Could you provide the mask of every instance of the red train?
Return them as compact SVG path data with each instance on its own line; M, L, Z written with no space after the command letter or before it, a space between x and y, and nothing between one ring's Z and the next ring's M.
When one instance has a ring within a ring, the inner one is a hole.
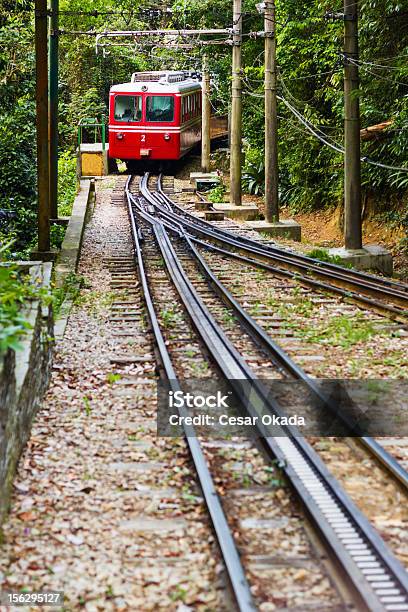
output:
M136 160L178 160L189 152L201 139L201 82L189 73L172 71L139 72L133 74L131 82L113 86L110 91L109 124L109 157L128 162Z

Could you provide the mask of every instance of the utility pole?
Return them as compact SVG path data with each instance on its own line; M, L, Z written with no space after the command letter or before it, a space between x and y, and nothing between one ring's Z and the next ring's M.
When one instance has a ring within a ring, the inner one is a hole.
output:
M36 115L37 137L37 154L38 208L38 250L42 252L50 250L50 219L49 196L49 159L48 136L48 72L47 49L47 0L35 0L35 40L36 62Z
M58 219L58 83L59 61L58 57L59 43L59 36L58 32L59 24L59 18L58 14L59 8L59 0L51 0L50 6L51 8L49 50L50 55L49 68L49 138L50 176L50 214L53 219Z
M344 0L344 22L345 26L344 47L344 87L345 109L345 161L344 170L345 174L344 181L344 232L345 248L353 250L362 248L361 205L361 165L360 142L360 114L358 93L359 87L358 50L358 0Z
M242 202L241 193L241 158L242 136L242 78L241 74L242 64L241 52L242 40L242 0L233 0L233 29L232 68L232 97L231 120L230 170L230 201L232 205L240 206Z
M264 2L263 6L264 14L265 49L265 80L264 84L265 94L265 197L266 217L267 223L275 223L279 222L278 169L278 133L277 100L276 94L277 84L276 61L275 4L274 0Z
M210 166L210 117L211 113L210 100L210 76L208 66L208 57L206 52L203 57L202 78L202 151L201 166L203 172L209 172Z

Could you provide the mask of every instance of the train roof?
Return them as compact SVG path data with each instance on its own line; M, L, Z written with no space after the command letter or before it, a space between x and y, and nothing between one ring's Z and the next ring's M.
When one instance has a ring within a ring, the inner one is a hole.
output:
M188 91L201 90L201 82L196 79L191 73L183 71L152 71L146 72L133 73L131 83L125 83L112 86L111 93L178 93Z

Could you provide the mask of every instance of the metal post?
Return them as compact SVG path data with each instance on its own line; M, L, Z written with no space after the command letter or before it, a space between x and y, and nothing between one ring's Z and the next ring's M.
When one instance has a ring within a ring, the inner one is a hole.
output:
M241 55L242 35L242 0L233 0L233 28L234 26L232 57L232 96L231 119L231 135L230 158L230 202L234 205L241 205L241 157L242 135L242 79L241 75L242 63Z
M58 58L59 38L58 30L59 26L59 19L58 15L59 7L59 0L51 0L50 6L51 8L50 29L49 50L50 55L49 68L49 145L50 167L50 213L52 218L58 219L58 82L59 62Z
M358 66L353 62L358 60L358 2L354 0L344 0L344 12L345 26L344 49L345 58L344 77L345 119L345 150L344 205L345 209L344 218L344 237L346 249L362 249L361 209L361 171L360 148L360 117L358 91L359 87L359 75Z
M278 170L278 129L276 89L277 85L276 64L275 8L275 1L265 2L264 17L265 43L265 81L264 85L265 91L265 197L266 219L268 223L279 222Z
M35 0L35 40L36 62L36 115L37 137L37 170L38 192L38 250L41 252L50 250L50 218L49 195L49 159L48 136L48 73L47 50L47 0Z
M202 94L202 147L201 166L203 172L209 172L210 166L210 117L211 113L210 100L210 77L208 67L208 58L207 54L204 53L203 60Z

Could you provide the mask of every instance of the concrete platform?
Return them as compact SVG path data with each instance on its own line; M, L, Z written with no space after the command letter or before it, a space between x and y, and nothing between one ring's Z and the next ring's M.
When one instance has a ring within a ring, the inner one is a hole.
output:
M68 275L75 273L79 260L82 241L88 209L95 186L93 181L87 180L80 180L80 190L74 201L72 212L59 255L57 264L55 270L55 283L56 287L62 287Z
M196 180L198 179L213 178L219 178L219 175L215 172L216 171L207 173L199 172L191 172L190 175L190 183L192 183Z
M37 261L48 262L53 262L57 259L58 252L57 250L43 251L34 250L30 252L30 258L37 263L39 262Z
M257 206L253 205L245 205L237 206L226 203L214 203L213 206L214 210L221 212L223 212L225 216L232 219L249 220L254 220L259 214L259 210Z
M205 212L204 215L205 220L210 221L220 221L224 220L224 213L219 211L210 210Z
M265 220L257 221L250 221L248 224L253 230L267 234L273 237L281 237L296 241L301 241L301 226L293 220L289 219L285 220L282 220L276 223L269 223Z
M190 182L193 187L198 191L206 191L218 186L220 183L220 176L215 172L206 173L194 172L190 172Z
M210 202L204 202L200 201L202 202L194 202L194 207L196 211L207 211L211 209L212 207L212 203Z
M197 179L195 182L195 187L196 191L201 192L206 192L216 188L220 185L220 182L218 177L214 177L216 178Z
M393 272L393 259L391 253L383 247L379 245L368 245L358 250L348 250L343 247L329 249L329 254L333 256L339 256L345 263L349 263L355 268L359 270L365 270L369 269L376 270L388 276L392 276Z

